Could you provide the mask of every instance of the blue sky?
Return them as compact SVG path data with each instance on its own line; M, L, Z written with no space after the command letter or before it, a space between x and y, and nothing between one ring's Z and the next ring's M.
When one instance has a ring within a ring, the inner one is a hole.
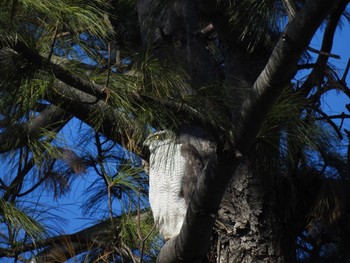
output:
M340 69L340 76L342 76L344 72L343 72L350 58L350 26L348 25L341 30L337 29L335 39L333 43L332 53L342 56L340 59L330 58L329 61ZM323 106L325 111L330 114L350 113L346 111L345 104L349 104L350 100L342 93L330 92L330 94L324 98ZM310 45L315 48L320 46L322 38L318 36L316 36ZM346 83L350 86L350 71L346 79ZM348 120L345 125L350 131L350 121Z

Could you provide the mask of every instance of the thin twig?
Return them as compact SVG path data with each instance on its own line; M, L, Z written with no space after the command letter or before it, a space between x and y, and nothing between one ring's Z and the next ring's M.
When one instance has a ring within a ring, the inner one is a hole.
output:
M48 56L48 61L50 61L53 54L55 42L56 42L58 31L60 21L58 20L56 24L54 33L53 40L51 45L50 52Z
M342 58L338 55L329 53L329 52L320 51L309 46L307 49L308 50L314 53L324 56L331 57L336 59L340 59Z
M12 4L10 18L10 23L8 23L8 31L9 33L12 27L15 23L13 23L13 20L15 16L16 10L18 3L18 2L19 1L16 0L12 1Z
M138 191L137 210L137 231L139 239L141 240L143 239L142 236L140 224L140 191Z
M145 243L150 236L153 232L155 229L157 225L157 223L154 223L151 229L147 235L146 235L144 239L142 239L141 246L140 262L141 263L143 262L143 256Z
M350 66L350 59L349 57L347 65L342 78L341 80L344 84L345 82L345 80L348 74Z
M137 231L140 241L141 239L140 256L140 262L138 263L142 263L143 261L143 257L144 253L145 243L150 236L153 232L155 228L157 225L157 223L154 223L151 229L144 238L142 235L140 223L141 218L140 213L140 190L138 193L138 198L137 215Z
M129 255L132 260L133 263L138 263L138 261L133 253L130 248L123 243L122 244L123 250L124 248Z
M307 64L302 64L297 66L298 70L304 69L308 69L313 68L316 66L316 63L309 63Z
M107 173L103 164L103 159L104 159L103 155L104 149L103 151L102 146L99 135L96 131L95 136L95 138L98 155L97 160L97 162L100 167L101 171L99 174L101 176L105 183L107 187L107 194L108 202L109 214L112 226L113 224L113 209L112 205L113 205L112 201L112 197L111 192L112 192L113 180L112 181L108 178Z
M112 185L109 182L107 189L108 200L109 214L111 222L112 226L113 224L113 209L112 205L113 205L112 201L111 190Z
M120 66L121 64L122 66L121 59L121 53L120 49L116 49L116 54L115 61L116 65Z
M322 115L325 120L329 123L337 134L339 139L341 140L343 139L343 135L341 134L340 129L332 120L333 119L328 118L328 115L322 111L318 109L316 109L317 112Z
M317 120L321 120L336 119L340 119L344 120L346 118L350 118L350 114L345 114L343 111L343 113L335 115L329 115L321 117L318 117L314 119Z
M105 86L106 86L108 89L110 80L111 64L111 44L112 43L108 42L108 60L107 77Z

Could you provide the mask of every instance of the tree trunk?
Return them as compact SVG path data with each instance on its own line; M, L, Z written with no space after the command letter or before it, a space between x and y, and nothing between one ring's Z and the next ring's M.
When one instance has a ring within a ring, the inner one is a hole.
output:
M271 175L257 172L253 167L253 163L249 160L244 160L237 170L223 200L219 213L217 225L217 262L247 263L254 262L295 262L295 250L293 233L284 219L284 213L277 214L276 211L285 211L283 205L279 203L279 194L274 189L274 180Z
M138 0L138 12L142 31L147 30L153 34L142 36L147 47L154 46L153 52L160 59L171 59L184 67L191 79L191 86L205 86L215 81L220 81L229 87L226 96L231 103L229 111L234 121L234 140L233 144L235 157L234 162L238 165L238 159L247 154L254 143L263 123L283 89L295 74L297 63L302 52L307 46L314 33L326 15L332 4L326 1L309 1L290 24L276 45L274 50L267 50L262 54L251 54L240 48L236 42L229 40L232 33L229 29L229 23L223 19L224 13L218 6L216 1L199 1L196 6L191 2L180 0L169 2L163 11L152 9L157 1L151 0ZM241 162L233 177L232 181L221 204L213 241L217 241L210 255L210 262L295 262L295 243L297 223L292 221L293 215L286 212L291 203L283 189L286 184L273 172L262 172L268 169L256 169L254 157L250 156ZM211 60L205 43L196 33L207 25L201 15L202 11L208 17L225 45L223 53L225 67L224 71ZM162 249L161 256L165 255L168 251L174 252L168 259L163 258L158 262L183 262L183 258L178 258L179 242L173 241L166 244L167 249ZM218 72L225 75L224 81ZM195 12L199 5L200 12ZM222 172L219 167L217 173Z
M219 73L219 66L215 64L211 58L206 46L206 42L201 33L202 28L199 21L195 7L195 3L191 1L181 0L169 1L162 4L158 4L153 0L137 0L137 10L140 22L143 42L146 49L151 47L154 55L164 61L171 61L172 64L178 65L186 69L187 73L190 77L190 84L196 86L207 85L217 78Z

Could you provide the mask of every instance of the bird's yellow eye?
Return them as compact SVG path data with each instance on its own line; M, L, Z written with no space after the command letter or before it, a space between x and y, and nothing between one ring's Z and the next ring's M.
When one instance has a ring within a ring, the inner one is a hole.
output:
M160 136L159 135L155 135L154 138L157 140L159 140Z

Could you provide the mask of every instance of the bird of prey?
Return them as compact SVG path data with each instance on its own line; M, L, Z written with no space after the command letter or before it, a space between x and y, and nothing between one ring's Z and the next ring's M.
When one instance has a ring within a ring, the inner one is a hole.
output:
M178 235L181 229L186 213L189 202L196 186L197 180L201 173L204 167L205 158L200 153L204 144L208 145L208 140L197 140L192 136L184 136L176 137L175 133L166 130L153 133L145 140L144 145L149 147L150 152L149 171L149 200L154 219L158 226L160 234L167 240Z

